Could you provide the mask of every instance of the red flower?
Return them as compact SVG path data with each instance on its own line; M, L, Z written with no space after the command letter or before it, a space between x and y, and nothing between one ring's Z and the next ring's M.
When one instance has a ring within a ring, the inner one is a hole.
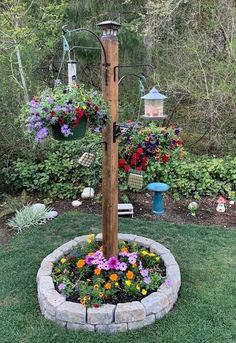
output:
M125 163L127 163L125 159L122 158L118 160L118 166L122 168L127 164Z
M176 143L179 145L183 145L184 144L183 140L178 140Z
M58 124L61 126L65 123L63 119L61 118L58 119Z
M50 116L51 114L51 118L52 117L56 115L56 112L55 111L51 111Z
M131 159L131 162L130 162L132 166L135 166L137 164L137 160L135 159Z
M142 166L140 166L136 168L136 172L137 171L141 172L142 170Z
M135 152L134 154L133 152L132 159L134 159L139 160L140 156L139 153Z
M129 165L125 165L124 168L124 169L126 173L130 172L131 168Z
M143 148L139 147L136 151L138 154L142 154L144 152Z
M94 110L97 112L99 109L97 105L94 105Z
M161 156L161 160L163 163L167 163L169 161L170 157L170 155L168 154L164 154Z
M83 110L79 107L78 106L75 110L76 114L76 116L79 120L82 119L83 115Z

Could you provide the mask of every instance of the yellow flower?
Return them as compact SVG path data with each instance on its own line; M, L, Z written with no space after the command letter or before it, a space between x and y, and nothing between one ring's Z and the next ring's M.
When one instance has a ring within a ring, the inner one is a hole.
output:
M63 265L66 261L66 258L63 257L63 259L62 257L60 261Z
M146 295L147 294L147 290L143 289L142 289L141 293L143 294L141 295Z
M93 242L92 241L95 239L95 235L93 234L91 234L87 236L87 240L85 241L89 244Z
M99 294L100 299L101 298L105 295L101 292Z
M119 283L117 282L115 282L115 286L118 287L119 285Z
M140 286L138 285L136 285L136 288L139 292L140 290Z
M84 110L87 108L84 104L82 107L83 111Z
M99 289L99 285L95 284L94 287L94 289Z
M160 262L160 257L158 255L156 258L157 263L159 260Z
M126 280L125 283L128 287L131 286L132 282L130 280Z
M157 256L153 253L149 253L148 256L150 257L152 257Z
M145 256L148 254L148 251L146 250L142 250L141 253L144 257Z

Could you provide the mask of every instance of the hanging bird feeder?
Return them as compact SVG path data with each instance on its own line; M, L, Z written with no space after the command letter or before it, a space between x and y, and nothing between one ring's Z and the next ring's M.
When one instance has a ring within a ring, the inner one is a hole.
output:
M76 66L77 68L76 61L74 60L69 60L67 61L68 69L68 86L70 87L74 84L76 83L77 79L77 70Z
M145 111L145 115L141 117L144 119L151 120L163 120L167 118L167 117L163 112L163 105L164 101L167 97L159 92L155 87L153 87L150 92L142 97L140 99L144 99Z

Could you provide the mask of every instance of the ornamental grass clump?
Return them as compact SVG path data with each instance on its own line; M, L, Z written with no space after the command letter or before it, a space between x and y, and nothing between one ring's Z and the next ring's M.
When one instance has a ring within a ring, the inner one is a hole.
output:
M40 206L37 207L33 205L26 205L28 206L24 206L21 210L16 210L16 214L14 218L8 221L8 225L19 233L26 229L30 227L39 225L44 223L49 219L49 215L48 214L51 210L52 209L43 206L39 207Z
M59 129L59 133L66 137L70 137L74 135L74 131L80 124L84 120L88 121L89 127L95 132L101 132L103 127L105 127L108 119L107 110L105 103L101 95L96 91L88 91L82 84L78 85L74 85L69 88L59 83L54 89L47 89L38 97L34 97L28 105L24 107L22 115L24 121L27 125L30 132L34 133L35 140L39 143L43 143L45 139L49 136L53 128Z
M113 256L107 259L103 256L103 247L100 243L95 241L94 235L90 235L85 245L73 251L68 255L62 257L60 261L54 264L52 276L57 290L66 297L67 300L80 303L88 307L98 307L105 303L116 304L122 302L126 302L140 300L145 296L158 289L162 283L166 280L166 272L164 264L160 257L156 254L144 248L140 247L134 242L129 243L123 242L119 242L119 252L117 257Z

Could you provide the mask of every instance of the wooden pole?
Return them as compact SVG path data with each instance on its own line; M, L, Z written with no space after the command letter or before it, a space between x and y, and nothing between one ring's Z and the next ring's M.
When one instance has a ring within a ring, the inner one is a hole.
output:
M104 53L102 53L102 93L109 107L110 119L109 123L103 133L103 139L105 143L103 149L102 194L103 238L103 251L106 258L113 256L117 256L118 252L118 140L114 141L113 135L114 133L114 125L118 124L118 80L114 81L114 67L118 65L118 41L116 33L120 24L111 21L107 21L98 24L104 32L101 38L102 43L105 49L108 65L106 74L104 65L105 61L104 57Z

